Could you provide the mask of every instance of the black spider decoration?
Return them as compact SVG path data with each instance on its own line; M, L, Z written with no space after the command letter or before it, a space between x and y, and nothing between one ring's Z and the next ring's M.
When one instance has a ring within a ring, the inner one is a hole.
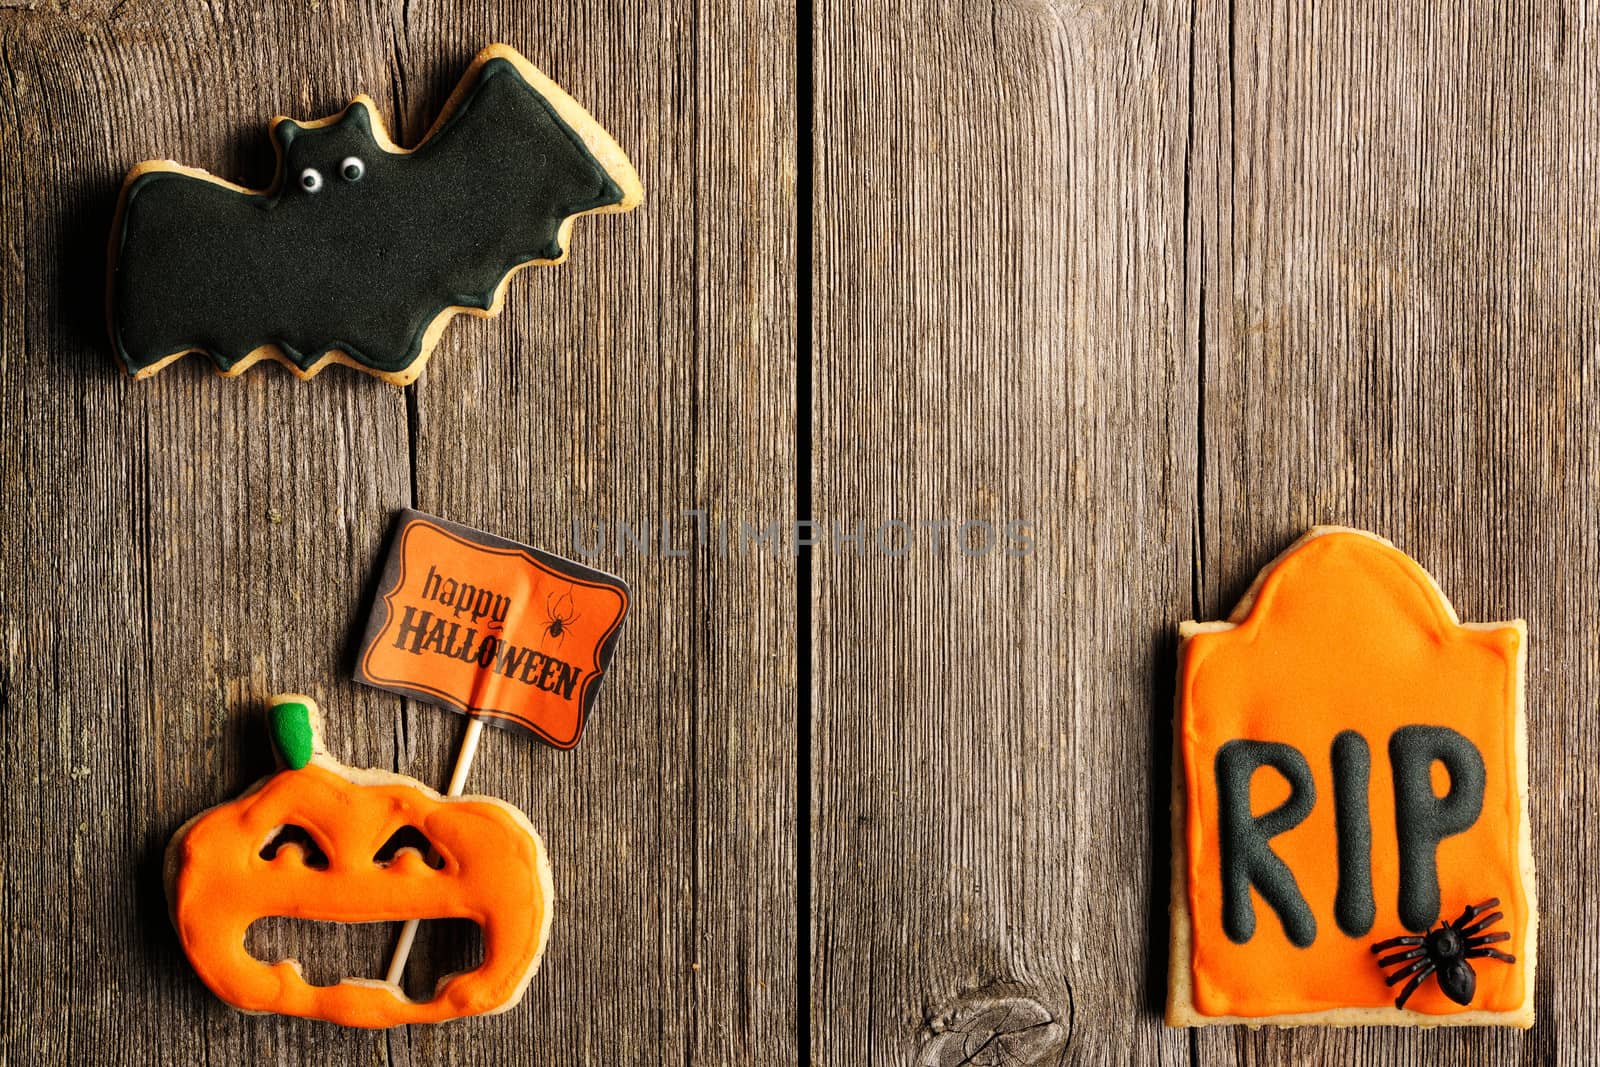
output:
M1468 960L1475 958L1492 958L1509 964L1516 962L1516 957L1486 946L1508 940L1511 935L1505 931L1489 934L1480 932L1504 917L1503 912L1496 911L1479 920L1481 913L1500 905L1497 897L1465 909L1460 917L1425 934L1399 936L1373 944L1370 951L1376 954L1404 945L1408 949L1379 959L1378 966L1400 965L1385 981L1391 987L1409 976L1410 980L1396 999L1395 1006L1400 1009L1429 975L1436 972L1440 988L1453 1002L1468 1005L1475 994L1476 975Z
M546 615L548 620L544 628L546 636L557 638L558 648L564 640L564 636L574 622L578 621L582 616L574 611L574 606L570 592L558 597L553 592L547 595Z

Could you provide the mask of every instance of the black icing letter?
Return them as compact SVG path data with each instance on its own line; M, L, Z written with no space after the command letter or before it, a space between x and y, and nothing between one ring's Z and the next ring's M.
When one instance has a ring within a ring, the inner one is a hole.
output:
M1405 726L1391 734L1389 749L1393 772L1400 867L1398 909L1401 924L1412 931L1423 932L1437 920L1440 912L1440 891L1437 874L1437 845L1447 837L1463 832L1474 824L1483 808L1486 768L1480 752L1465 736L1444 726ZM1450 776L1449 791L1442 797L1435 795L1430 778L1433 762L1443 762Z
M1371 875L1371 829L1368 799L1370 772L1370 750L1364 738L1357 732L1346 730L1334 737L1331 754L1337 839L1338 881L1334 907L1337 925L1347 935L1356 939L1369 933L1375 921L1375 905Z
M1299 947L1308 947L1316 938L1316 922L1288 866L1270 849L1269 839L1300 824L1313 809L1315 789L1308 763L1297 749L1281 743L1234 740L1221 747L1215 761L1220 813L1220 844L1223 929L1232 942L1247 943L1255 933L1255 913L1250 891L1253 885L1279 917L1289 941ZM1250 790L1253 772L1262 765L1274 768L1290 783L1290 796L1277 808L1259 817L1252 816Z

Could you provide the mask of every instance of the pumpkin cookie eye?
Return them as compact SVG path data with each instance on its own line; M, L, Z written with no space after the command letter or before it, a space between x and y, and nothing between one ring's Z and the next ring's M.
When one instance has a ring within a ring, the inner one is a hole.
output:
M374 856L374 862L381 866L387 866L393 862L400 851L404 849L414 850L428 866L436 870L442 870L445 865L444 859L435 849L425 834L415 826L407 825L395 831Z
M328 858L311 834L303 826L287 824L275 830L259 852L261 859L274 860L282 849L290 848L298 852L305 865L313 869L324 870L329 866Z

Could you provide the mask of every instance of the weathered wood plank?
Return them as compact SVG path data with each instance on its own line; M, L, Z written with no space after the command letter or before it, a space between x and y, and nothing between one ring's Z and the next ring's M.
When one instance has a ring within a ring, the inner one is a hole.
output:
M753 3L703 24L694 10L667 5L612 12L598 4L564 48L544 46L550 68L629 149L647 192L635 214L579 221L568 264L518 281L503 317L450 336L416 390L417 505L573 555L608 531L606 555L592 561L630 581L634 603L614 672L584 743L564 754L490 732L481 749L473 781L498 784L545 830L555 866L559 924L527 1010L481 1023L489 1062L534 1034L529 1062L548 1062L578 1051L588 1062L680 1061L730 1064L794 1059L794 590L788 560L720 553L713 541L683 559L661 554L659 523L676 518L674 544L689 544L692 506L722 517L786 514L793 496L793 59L789 16L775 5ZM474 47L448 17L413 20L407 66ZM452 747L459 723L422 707L406 718L421 753ZM419 1063L449 1055L452 1032L413 1027L408 1038ZM657 530L657 546L647 558L615 535L616 522ZM561 26L566 5L549 3L529 24Z
M230 796L269 768L258 704L272 690L303 687L323 700L333 750L353 763L394 767L443 784L462 721L349 683L348 641L393 509L411 503L568 552L573 520L656 520L685 506L780 515L792 496L792 45L786 12L758 4L725 23L688 12L563 5L511 12L415 4L362 12L343 5L183 8L134 1L111 8L1 12L0 201L4 208L0 474L8 519L0 528L0 692L4 698L5 963L3 1060L28 1063L100 1058L122 1062L747 1062L793 1048L793 582L783 561L717 556L599 560L633 582L636 612L591 732L576 753L559 754L498 733L487 740L471 783L523 805L550 842L560 896L552 948L524 1006L463 1028L370 1034L226 1010L193 977L166 922L158 858L168 836L191 813ZM271 171L264 124L272 114L329 115L358 90L371 93L408 143L425 129L474 51L495 38L515 43L584 101L633 153L651 197L636 215L580 224L570 265L518 277L501 320L456 322L410 394L335 368L306 385L269 366L223 382L193 359L135 386L114 372L100 326L104 242L119 177L134 160L165 155L259 185ZM305 950L316 973L382 972L390 932L358 929L326 945L280 928L263 939ZM408 974L415 984L461 953L425 937Z
M817 32L816 509L824 519L1028 521L1038 542L1031 557L933 552L929 532L905 558L834 548L817 558L814 1027L818 1063L1182 1062L1189 1040L1162 1029L1145 986L1153 970L1144 931L1166 905L1164 838L1166 757L1173 627L1190 602L1197 380L1185 344L1183 163L1186 132L1187 7L1180 5L951 5L924 9L820 7Z
M1225 614L1259 568L1310 524L1336 521L1384 533L1429 568L1465 619L1526 617L1530 626L1529 709L1532 810L1542 918L1535 1030L1434 1033L1382 1031L1203 1032L1196 1044L1200 1062L1587 1062L1595 1056L1594 910L1600 876L1593 860L1592 720L1600 674L1594 637L1600 618L1600 420L1595 403L1597 351L1595 276L1600 252L1592 225L1600 194L1593 166L1597 27L1556 3L1478 4L1456 11L1368 3L1333 10L1278 3L1198 7L1190 262L1203 264L1202 289L1191 301L1204 352L1204 535L1198 605L1208 618Z
M393 712L341 681L345 635L390 508L405 502L407 451L403 397L339 373L306 387L273 370L225 383L193 360L135 387L111 363L101 324L105 240L120 174L137 159L171 155L225 174L262 178L269 157L260 123L283 105L318 113L337 104L347 85L369 84L384 70L362 41L326 49L316 97L283 82L284 51L224 50L199 11L144 11L125 29L38 16L6 18L6 342L1 393L9 427L0 448L8 521L5 533L8 752L3 767L6 840L24 844L7 856L6 1056L16 1062L242 1062L259 1053L370 1060L377 1038L271 1019L245 1020L221 1008L188 969L165 917L160 858L168 836L188 815L230 796L272 766L258 724L258 701L272 689L305 688L329 700L331 741L355 759L392 762ZM259 27L266 40L307 40L305 24ZM356 941L339 937L323 951L344 956Z

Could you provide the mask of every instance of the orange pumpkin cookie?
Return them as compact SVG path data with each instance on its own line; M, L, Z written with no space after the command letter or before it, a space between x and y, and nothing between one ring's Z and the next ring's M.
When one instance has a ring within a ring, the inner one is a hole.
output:
M186 953L199 976L220 999L246 1012L296 1015L358 1027L379 1028L501 1012L517 1004L538 966L550 929L553 886L542 840L521 812L503 801L483 796L445 797L408 777L378 770L349 768L327 755L322 746L317 706L308 696L275 696L268 715L275 744L285 768L233 800L194 817L176 833L166 852L165 877L171 915ZM448 918L473 920L482 930L485 958L477 969L441 978L430 1000L411 1001L396 984L351 976L330 987L307 983L296 960L262 962L245 951L245 932L256 919L276 916L346 923ZM416 847L386 848L399 831L420 832L432 848L426 857Z
M1226 622L1181 624L1174 749L1169 1025L1532 1025L1537 917L1528 815L1524 694L1526 628L1523 622L1463 624L1427 572L1388 542L1358 530L1318 526L1266 568Z

